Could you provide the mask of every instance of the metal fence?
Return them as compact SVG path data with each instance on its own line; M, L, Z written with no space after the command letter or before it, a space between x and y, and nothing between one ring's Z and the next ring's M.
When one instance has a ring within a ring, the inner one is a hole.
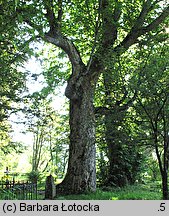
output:
M15 200L13 199L20 200L37 200L37 183L33 183L28 181L24 182L25 181L20 182L8 181L6 182L1 182L0 185L0 199L3 200Z

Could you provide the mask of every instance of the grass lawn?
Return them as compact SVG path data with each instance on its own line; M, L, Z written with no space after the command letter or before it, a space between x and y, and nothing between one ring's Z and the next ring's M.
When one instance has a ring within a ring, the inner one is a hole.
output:
M135 185L133 186L128 186L124 188L114 189L116 188L110 188L105 191L98 189L95 193L91 193L79 195L72 195L60 196L55 199L58 200L161 200L162 198L162 194L161 190L156 187L149 185Z
M140 184L129 186L127 186L123 188L111 188L99 189L94 193L88 193L80 195L71 195L59 196L54 199L59 200L161 200L162 198L162 192L160 188L160 184L150 183L146 183L148 184L144 184L138 185ZM7 194L1 190L0 191L0 200L2 200L6 198L4 197L9 197L9 199L19 199L21 198L16 195L14 198L8 191ZM40 200L44 199L44 186L45 185L41 186L39 185L38 189L43 193L38 193L38 195L37 199Z

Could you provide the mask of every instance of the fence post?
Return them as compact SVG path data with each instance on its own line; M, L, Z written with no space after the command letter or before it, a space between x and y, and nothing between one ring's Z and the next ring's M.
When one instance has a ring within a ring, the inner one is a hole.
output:
M6 176L6 188L9 188L9 169L10 168L6 167L6 171L4 173Z
M45 199L53 199L56 195L56 185L54 183L54 179L52 175L48 176L46 179L45 194Z

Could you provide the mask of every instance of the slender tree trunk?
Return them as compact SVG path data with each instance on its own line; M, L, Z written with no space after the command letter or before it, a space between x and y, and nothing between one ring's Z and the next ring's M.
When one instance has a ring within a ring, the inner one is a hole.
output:
M164 147L164 151L163 160L164 166L163 164L164 169L163 167L162 182L163 194L163 198L164 200L168 200L169 199L168 190L168 142L167 138L168 139L166 135L166 134L165 132Z
M167 170L165 170L163 171L162 180L162 184L163 194L163 198L164 200L168 200L169 199L168 192L168 175Z
M57 186L57 192L67 194L75 193L73 194L82 193L88 191L95 191L96 187L96 181L95 158L95 117L93 103L93 98L94 89L90 81L89 77L85 76L87 77L83 77L83 80L80 85L75 95L79 97L73 97L73 92L71 92L70 101L70 140L69 157L67 173L64 180L61 184ZM75 85L78 85L78 80Z
M157 127L157 122L155 122L154 135L154 140L156 153L159 165L160 172L161 174L162 182L163 198L164 200L168 200L169 199L168 194L168 165L166 159L167 159L166 156L166 151L165 144L166 144L164 140L164 162L162 166L162 161L160 155L158 146Z

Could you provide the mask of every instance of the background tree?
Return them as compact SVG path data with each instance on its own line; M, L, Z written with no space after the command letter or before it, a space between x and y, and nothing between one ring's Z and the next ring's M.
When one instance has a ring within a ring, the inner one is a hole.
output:
M149 57L147 61L147 65L144 69L141 79L141 84L138 89L139 89L139 93L137 99L140 107L138 112L140 113L142 119L146 119L146 121L142 124L146 125L149 129L147 133L150 140L150 144L154 150L156 154L157 159L162 180L163 199L168 199L168 171L169 159L168 154L169 150L168 135L168 93L169 95L168 88L168 60L167 62L168 56L168 47L166 43L161 43L161 44L153 46L152 52Z
M32 170L30 175L33 177L33 173L35 176L38 172L44 175L44 176L48 173L52 174L56 177L62 179L65 174L65 169L67 164L67 160L68 138L68 125L67 116L62 115L58 113L53 109L52 104L52 100L48 94L48 99L42 97L44 89L42 89L42 92L37 92L33 93L29 99L27 98L25 105L25 127L23 131L25 133L29 132L33 135L32 146L32 155L30 158L31 160Z
M137 92L135 87L135 92L133 92L133 80L135 80L135 73L143 62L139 62L139 67L137 59L133 55L134 51L135 53L134 48L124 54L117 60L113 63L113 67L111 66L109 73L104 74L102 80L100 77L99 89L97 89L95 106L96 114L104 116L99 118L104 122L100 123L105 125L100 135L105 141L104 148L109 161L107 167L107 176L104 176L103 181L105 185L109 185L124 186L129 183L134 183L138 178L138 174L140 170L142 162L144 161L141 155L143 149L138 146L137 140L135 136L135 128L137 125L135 121L135 117L132 112L131 108L136 99ZM100 146L101 150L103 148Z
M25 54L21 48L19 41L18 37L19 37L17 25L13 17L13 13L14 5L10 0L9 4L4 1L0 1L0 20L1 24L0 29L0 85L0 150L2 158L5 158L2 156L18 152L23 152L24 148L21 143L13 142L11 132L12 134L12 129L9 118L12 114L20 110L19 102L21 102L22 98L21 94L25 89L25 85L26 73L23 73L19 67L21 66L26 57Z

